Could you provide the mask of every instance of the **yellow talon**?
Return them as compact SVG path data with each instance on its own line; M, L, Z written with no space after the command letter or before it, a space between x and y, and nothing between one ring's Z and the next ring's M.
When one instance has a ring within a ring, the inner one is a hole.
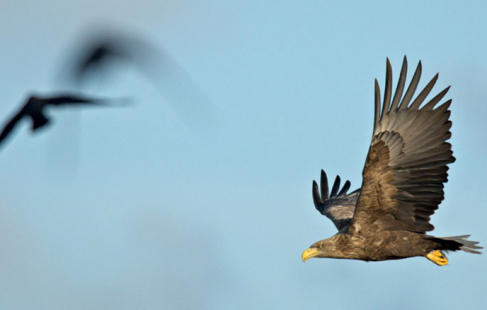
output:
M434 263L440 266L443 266L448 264L448 260L444 254L439 250L436 250L426 255L425 257Z

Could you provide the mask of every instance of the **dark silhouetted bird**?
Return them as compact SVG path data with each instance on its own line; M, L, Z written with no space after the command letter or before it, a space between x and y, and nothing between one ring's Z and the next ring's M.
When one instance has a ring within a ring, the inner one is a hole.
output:
M0 135L0 145L10 133L15 127L25 116L32 120L32 131L38 130L48 124L49 124L49 119L46 115L46 111L45 110L47 106L71 106L80 105L84 106L107 105L107 101L112 101L114 100L89 98L79 96L67 95L59 95L61 96L46 97L31 96L23 106L4 127Z
M363 180L361 189L346 196L349 183L338 193L339 183L335 183L329 198L326 174L322 175L321 196L316 182L313 183L313 196L316 208L332 220L340 231L330 238L316 242L302 254L303 261L313 257L378 261L400 259L417 256L425 257L441 267L449 262L443 251L462 251L479 254L478 242L467 240L468 235L449 237L436 237L425 233L435 228L430 222L430 218L444 198L444 185L447 181L448 164L455 162L450 143L446 142L451 136L450 106L451 100L438 104L448 91L449 87L440 92L430 100L425 103L426 98L436 83L438 75L433 78L415 98L414 95L420 79L422 67L420 62L405 93L403 94L406 84L407 60L405 56L395 93L392 92L392 67L387 59L385 91L382 103L380 97L380 92L377 80L375 86L375 109L374 128L371 143L362 174Z

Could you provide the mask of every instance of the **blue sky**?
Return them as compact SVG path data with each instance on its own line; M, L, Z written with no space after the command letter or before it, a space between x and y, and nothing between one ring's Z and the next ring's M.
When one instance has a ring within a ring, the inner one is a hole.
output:
M170 53L213 108L200 114L203 127L196 126L134 68L117 68L103 85L90 85L85 90L91 95L135 98L131 107L113 109L51 110L54 126L33 135L25 122L0 149L0 309L245 309L348 308L375 309L393 305L395 309L458 308L480 309L487 302L484 256L452 252L449 266L440 268L423 258L373 263L346 260L312 259L303 264L300 255L311 243L335 234L334 225L314 210L310 186L324 168L332 179L337 173L358 188L372 130L374 78L384 85L386 56L391 60L396 80L403 56L407 55L411 72L420 59L423 64L422 86L439 71L436 93L450 84L453 152L457 160L450 168L445 200L432 219L437 236L468 234L485 245L487 234L483 224L487 217L483 200L487 130L486 86L487 58L485 2L460 3L453 1L409 1L400 5L387 1L365 2L283 1L277 4L254 1L112 1L3 1L0 13L0 122L9 118L30 93L49 94L67 89L59 78L60 66L85 33L101 25L139 36Z

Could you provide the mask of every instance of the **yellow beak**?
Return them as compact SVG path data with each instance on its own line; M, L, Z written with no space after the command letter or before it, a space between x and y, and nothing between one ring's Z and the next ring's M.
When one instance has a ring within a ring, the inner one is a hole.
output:
M302 258L303 262L304 262L310 258L311 258L319 254L321 252L315 248L309 248L302 253Z

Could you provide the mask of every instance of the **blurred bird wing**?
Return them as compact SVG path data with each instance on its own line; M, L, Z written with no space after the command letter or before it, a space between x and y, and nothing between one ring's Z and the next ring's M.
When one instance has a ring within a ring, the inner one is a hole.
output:
M114 106L113 103L115 102L119 103L116 105L125 105L130 103L132 99L126 98L90 98L81 96L71 95L61 95L53 97L40 99L46 104L57 106L64 105L89 105L110 106Z
M119 58L125 58L123 46L119 46L119 44L112 42L112 40L107 39L106 41L100 42L87 47L84 52L80 57L77 62L75 69L76 78L78 79L83 78L87 71L96 66L100 65L108 59Z
M23 109L20 111L10 119L10 120L4 127L1 133L0 134L0 145L4 140L11 132L17 124L23 117L24 115L24 113Z
M432 230L434 226L429 223L430 217L444 198L443 184L447 181L448 164L454 162L450 144L446 142L451 136L450 130L451 124L449 107L451 99L435 108L436 104L443 98L449 88L445 89L420 108L420 106L433 87L437 79L438 74L429 82L413 102L409 104L417 87L421 73L421 61L418 65L407 91L403 97L407 68L407 61L405 57L394 97L391 102L392 88L392 69L388 59L387 62L385 91L382 111L380 107L380 90L376 79L374 132L363 172L363 183L355 212L348 231L353 234L365 229L374 230L407 230L420 233Z
M85 42L84 47L79 48L76 57L71 61L69 73L65 79L74 83L78 87L92 75L89 71L101 73L110 67L107 63L115 59L123 63L132 65L146 78L152 83L183 121L188 125L200 130L213 123L215 117L216 109L196 83L181 65L165 50L138 36L123 33L112 31Z
M65 95L61 95L61 96L52 97L50 98L46 98L42 99L46 104L55 105L62 105L67 104L65 105L74 104L97 104L99 100L93 98L89 98L78 96Z
M339 231L348 228L350 222L353 216L359 193L359 189L348 194L347 193L351 184L347 180L340 191L340 178L338 175L336 178L332 188L331 194L329 194L328 180L326 174L322 169L321 174L321 179L320 183L321 187L321 192L315 180L313 183L312 191L313 199L316 209L323 215L329 218L335 225Z
M79 51L74 59L70 75L70 79L79 85L84 80L88 77L88 72L92 71L99 72L104 69L106 64L115 60L134 65L146 73L154 68L157 61L157 56L160 52L155 47L141 39L131 36L119 34L108 33L86 42L79 49Z

